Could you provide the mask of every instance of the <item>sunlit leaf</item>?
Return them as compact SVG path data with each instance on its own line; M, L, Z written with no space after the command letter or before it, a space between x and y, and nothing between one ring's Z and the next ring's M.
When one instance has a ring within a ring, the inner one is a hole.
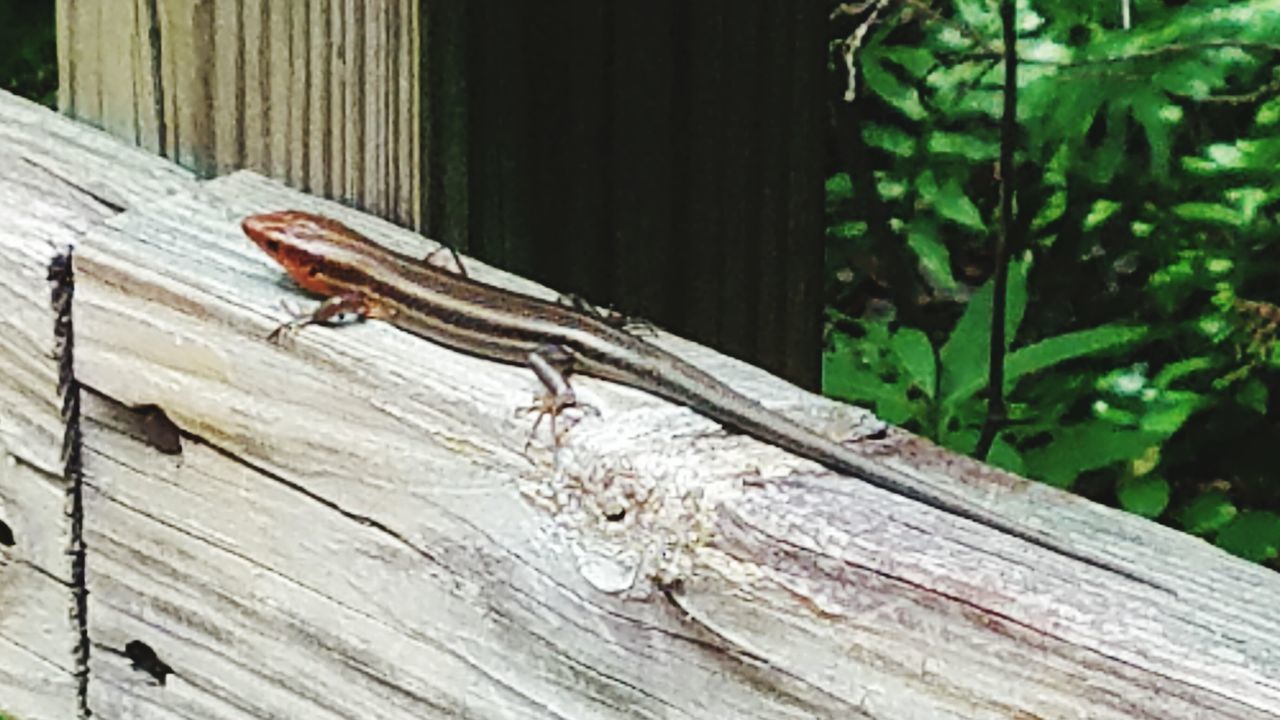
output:
M939 237L936 223L928 217L916 217L907 226L907 241L910 248L916 255L921 273L934 289L944 293L951 293L956 291L958 284L952 273L950 255L946 245Z
M949 412L987 386L990 352L990 337L993 284L989 281L973 294L964 312L939 352L939 357L942 364L940 394L944 410ZM1008 297L1006 312L1006 342L1012 344L1026 308L1028 262L1012 261L1009 268Z
M933 68L939 64L932 52L924 47L899 45L885 48L881 52L882 56L904 68L914 78L923 78Z
M877 191L881 198L887 201L900 199L905 195L908 189L908 185L904 182L884 172L878 172L875 176L876 187Z
M1260 106L1255 117L1255 122L1260 128L1280 124L1280 97L1276 97Z
M917 188L922 198L932 203L939 215L960 225L975 230L985 229L980 211L968 197L957 179L951 177L941 186L937 185L931 172L926 171L918 181Z
M868 226L866 222L860 221L847 221L837 223L827 228L827 233L829 237L841 239L852 239L860 237L865 234Z
M1026 475L1025 468L1021 454L1016 447L1005 440L1003 434L999 434L993 443L990 451L985 459L987 463L1019 475Z
M1165 509L1169 503L1171 491L1168 481L1161 477L1152 475L1122 479L1117 487L1117 498L1124 509L1135 514L1149 518L1158 517Z
M1047 446L1024 453L1027 471L1031 476L1058 487L1069 487L1081 473L1106 467L1138 457L1160 439L1139 430L1120 428L1102 421L1087 421L1082 423L1060 427Z
M877 95L908 118L917 121L923 120L928 114L921 102L918 91L914 88L901 82L879 64L878 60L870 55L866 55L862 65L863 75L869 88Z
M829 177L826 181L825 188L827 200L830 202L851 199L853 194L852 184L848 173L838 173Z
M1062 216L1067 207L1067 193L1060 190L1052 194L1037 213L1031 224L1032 230L1041 230Z
M1112 200L1100 199L1095 201L1089 212L1085 218L1083 224L1083 228L1086 232L1093 230L1103 223L1113 215L1121 208L1121 204Z
M1236 227L1244 224L1243 216L1237 210L1217 203L1199 202L1186 202L1174 206L1170 209L1174 214L1184 219L1218 224Z
M1185 530L1190 533L1200 535L1216 530L1224 526L1237 515L1237 508L1223 492L1216 490L1211 490L1196 497L1185 506L1181 513L1181 521Z
M958 155L972 161L977 162L993 160L999 156L999 146L997 142L966 134L939 131L930 134L927 141L927 148L929 152L943 155L949 154Z
M1170 106L1165 103L1163 96L1152 93L1135 98L1131 104L1134 118L1144 130L1150 153L1150 167L1152 178L1158 182L1167 182L1171 145L1171 123L1166 118L1165 108Z
M1141 418L1140 427L1147 432L1164 437L1170 436L1177 432L1193 414L1204 407L1209 402L1202 394L1188 391L1167 391L1158 395L1158 400L1150 405Z
M863 127L862 132L863 141L869 146L881 149L899 157L909 157L914 153L916 145L916 138L895 127L871 123Z
M936 381L936 361L932 345L924 332L913 328L903 328L893 335L893 349L913 385L921 390L929 398L934 397Z
M1266 511L1247 511L1239 514L1220 530L1215 540L1217 546L1240 557L1256 562L1264 562L1280 557L1280 515Z
M1006 365L1006 379L1010 388L1025 375L1041 371L1065 361L1131 345L1143 339L1149 332L1148 328L1121 325L1117 324L1073 332L1042 340L1023 348L1013 351L1008 357Z

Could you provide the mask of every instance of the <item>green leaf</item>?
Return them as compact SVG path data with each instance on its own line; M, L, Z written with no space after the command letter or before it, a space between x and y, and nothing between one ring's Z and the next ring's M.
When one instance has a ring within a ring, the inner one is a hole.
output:
M932 218L917 216L911 220L907 228L907 245L915 254L918 260L919 268L928 283L936 290L946 294L956 293L959 286L952 273L950 255L947 246L939 239L937 224Z
M1150 171L1152 179L1158 182L1167 180L1171 145L1171 123L1166 119L1175 115L1164 111L1166 99L1162 93L1143 93L1132 101L1131 105L1134 118L1144 130L1150 152Z
M908 399L904 383L886 383L879 359L874 356L884 341L873 337L872 333L862 340L855 339L841 332L831 333L832 347L822 355L822 382L824 394L846 401L873 407L877 415L887 422L902 425L915 418L919 409Z
M1164 478L1152 475L1147 475L1139 477L1122 479L1117 485L1117 497L1122 508L1130 512L1148 518L1156 518L1163 512L1169 503L1171 490L1168 482Z
M862 136L867 145L873 147L884 150L898 157L909 157L916 151L916 138L895 127L871 123L864 126L862 130Z
M1235 396L1236 402L1262 416L1267 414L1269 398L1269 391L1267 385L1257 378L1249 378L1238 389Z
M1113 215L1121 208L1121 204L1112 200L1100 199L1094 202L1088 214L1083 221L1083 229L1087 232L1095 229L1102 224Z
M1280 97L1276 97L1260 106L1255 117L1255 123L1260 129L1274 125L1280 124Z
M863 56L862 69L868 88L905 116L914 121L921 121L928 116L916 89L902 83L878 63L880 59L870 52Z
M1280 556L1280 515L1266 511L1247 511L1239 514L1220 530L1216 538L1217 546L1237 556L1259 563L1271 560Z
M899 199L906 195L909 186L904 182L883 171L876 171L875 178L877 192L883 200L890 201Z
M904 68L915 79L924 78L938 63L932 52L926 48L919 46L898 45L887 47L882 47L880 53L884 58L893 62Z
M942 365L940 393L944 414L952 412L958 406L984 388L988 380L991 310L993 283L988 280L973 296L939 353ZM1011 261L1009 267L1008 301L1006 311L1006 341L1012 343L1026 308L1028 261Z
M1108 94L1099 90L1096 84L1054 76L1050 76L1030 84L1020 96L1019 116L1030 137L1030 143L1033 148L1053 147L1059 143L1075 147L1085 138Z
M1047 446L1024 453L1028 474L1045 482L1063 488L1071 486L1081 473L1104 468L1119 462L1132 460L1141 456L1160 439L1139 430L1120 428L1103 421L1091 420L1082 423L1060 427Z
M1163 389L1169 388L1177 381L1189 375L1213 368L1215 363L1208 357L1195 357L1173 362L1167 365L1154 377L1153 384L1157 387Z
M959 156L973 162L982 162L995 160L999 154L999 147L998 143L967 134L937 131L929 134L926 146L929 152L942 155L950 154Z
M1140 426L1143 430L1164 437L1169 437L1179 430L1192 415L1209 404L1209 400L1202 394L1188 391L1171 391L1162 392L1141 416Z
M1051 337L1015 351L1007 357L1006 372L1009 390L1020 379L1028 374L1038 372L1065 361L1131 345L1145 338L1149 332L1148 328L1112 324Z
M1019 475L1026 475L1025 469L1021 454L1016 447L1007 442L1002 433L997 436L986 459L987 463Z
M1215 223L1232 227L1239 227L1245 224L1244 219L1237 210L1217 203L1197 202L1188 202L1175 205L1170 209L1174 214L1184 219L1205 222Z
M971 229L981 231L985 229L980 211L967 196L957 178L949 178L944 185L939 186L932 172L927 170L917 179L916 186L921 198L933 205L938 214L944 218Z
M828 202L847 200L851 199L853 194L852 181L847 173L838 173L828 178L825 185L826 197Z
M913 328L902 328L893 337L893 349L913 385L921 390L930 400L934 397L936 389L936 360L932 345L924 332Z
M1222 528L1237 515L1237 510L1225 493L1218 490L1211 490L1200 495L1189 502L1181 513L1181 521L1185 530L1190 534L1203 535Z
M833 238L849 240L857 238L862 236L866 233L868 226L866 222L860 221L846 221L837 223L827 228L827 236Z
M1105 133L1101 144L1094 152L1090 153L1085 169L1091 180L1100 185L1110 184L1128 157L1127 146L1129 107L1125 100L1109 102L1105 110Z
M1061 217L1067 208L1067 193L1063 189L1055 192L1049 197L1033 219L1031 226L1032 231L1040 231Z

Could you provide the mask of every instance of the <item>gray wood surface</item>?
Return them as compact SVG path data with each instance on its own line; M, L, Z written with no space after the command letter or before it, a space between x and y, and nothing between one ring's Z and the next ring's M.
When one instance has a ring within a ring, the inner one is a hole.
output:
M617 0L560 0L548 3L439 0L201 0L58 0L60 109L209 177L245 167L420 230L510 270L618 306L814 389L820 383L823 307L823 203L827 10L822 3L749 0L728 4L661 0L639 4Z
M814 397L753 368L663 333L655 340L776 408L862 449L886 465L1157 580L1165 592L1089 568L829 472L640 392L581 377L574 385L601 413L579 422L556 457L541 437L524 453L530 420L515 413L538 389L529 372L452 352L377 322L342 328L310 328L279 347L262 339L283 316L280 299L307 302L241 234L237 223L247 213L290 206L326 212L403 251L424 254L433 244L386 223L244 173L197 185L186 173L28 103L0 94L0 448L0 518L16 541L0 547L0 708L22 720L76 718L81 676L97 718L379 717L926 718L1280 718L1280 620L1261 609L1280 592L1276 574L1227 556L1201 541L951 455L902 432L868 440L877 424L860 411ZM63 428L46 276L49 259L72 243L76 248L75 372L83 385L83 535L86 551L88 668L79 668L69 495L61 460ZM469 261L476 277L547 297L549 290ZM182 430L175 449L150 407L160 407Z
M0 92L0 269L0 535L13 542L0 542L0 713L9 713L17 720L66 720L77 717L83 676L81 624L76 605L72 514L77 511L63 461L65 407L58 383L63 347L54 336L57 312L51 303L50 263L77 242L85 230L121 209L170 192L190 181L188 174L142 151L125 147L104 133L70 121L42 107Z
M91 631L97 649L143 642L171 669L163 686L118 653L94 652L90 702L100 717L521 717L1268 718L1280 714L1280 621L1257 611L1256 599L1280 591L1276 576L1170 530L950 455L902 432L854 444L894 468L1154 578L1169 590L1158 590L1066 560L819 468L642 393L583 377L575 386L602 414L581 420L556 458L538 441L525 456L529 419L512 413L538 390L530 372L449 351L380 323L306 330L279 347L262 339L281 318L279 299L299 297L238 230L238 219L254 211L294 206L332 214L396 248L421 254L433 246L388 224L241 172L113 218L91 231L76 252L78 373L110 403L87 411L86 495ZM853 439L875 424L861 413L812 396L749 367L663 334L658 341L769 404L833 435ZM126 406L158 405L184 430L181 457L149 452L119 418ZM551 297L551 292L470 262L479 278Z
M421 124L419 0L307 0L293 3L261 0L58 0L59 109L68 114L107 129L115 136L173 160L205 177L249 167L311 192L342 199L409 226L421 227Z

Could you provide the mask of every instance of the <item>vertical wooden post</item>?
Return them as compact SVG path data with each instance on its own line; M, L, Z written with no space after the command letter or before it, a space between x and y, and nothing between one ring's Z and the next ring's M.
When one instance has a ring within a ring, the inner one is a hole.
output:
M613 0L557 0L543 3L443 0L305 0L287 4L260 0L59 0L61 109L210 176L248 167L412 226L510 269L648 318L812 387L817 385L821 323L822 183L821 82L825 61L822 4L760 0L696 3L662 0L640 5Z

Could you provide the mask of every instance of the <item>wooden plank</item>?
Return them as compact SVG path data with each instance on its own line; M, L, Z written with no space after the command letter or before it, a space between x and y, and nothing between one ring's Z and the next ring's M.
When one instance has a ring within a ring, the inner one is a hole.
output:
M0 92L0 207L5 216L0 225L0 348L0 711L22 720L65 720L78 717L84 672L81 618L77 603L82 597L83 556L74 529L80 512L73 481L64 468L65 405L58 386L66 345L58 341L59 313L51 301L50 266L94 224L123 208L172 191L190 180L189 175L149 155L20 98Z
M430 245L379 221L241 173L112 219L90 233L77 252L76 327L80 378L118 404L160 406L184 431L182 457L164 456L130 440L110 412L89 408L87 531L94 553L89 580L94 647L117 650L140 641L172 670L162 688L118 653L94 652L93 710L98 717L423 717L911 717L1274 718L1280 715L1280 620L1256 611L1255 598L1280 592L1276 574L1227 556L1196 539L950 455L902 432L858 445L893 469L1156 579L1164 591L1080 565L813 465L642 393L582 377L574 385L602 414L581 420L557 457L539 440L524 454L529 422L512 414L537 388L529 372L453 352L378 323L338 329L309 328L282 347L263 342L289 286L239 233L236 220L251 212L289 206L326 212L406 252L421 253ZM849 437L862 414L801 392L755 369L663 334L657 341L770 404L834 435ZM555 294L470 261L473 276L547 296Z
M466 4L441 0L307 0L290 4L255 0L133 0L118 4L105 0L59 0L61 108L208 176L247 167L415 228L425 228L502 266L593 296L774 370L808 387L818 387L821 334L821 215L821 113L824 39L821 7L760 0L736 4L732 13L715 4L590 2Z
M403 224L418 226L422 223L418 138L420 109L418 0L366 3L355 0L310 0L293 4L251 0L58 0L60 89L58 106L66 113L107 128L118 137L160 153L207 177L246 166L369 209Z
M61 720L78 717L78 674L76 646L81 634L73 616L72 575L67 549L70 545L66 518L67 488L60 475L51 475L26 464L0 441L0 531L6 542L0 542L0 714L7 713L22 720ZM8 402L7 393L0 393L0 403ZM0 356L0 370L6 360Z

